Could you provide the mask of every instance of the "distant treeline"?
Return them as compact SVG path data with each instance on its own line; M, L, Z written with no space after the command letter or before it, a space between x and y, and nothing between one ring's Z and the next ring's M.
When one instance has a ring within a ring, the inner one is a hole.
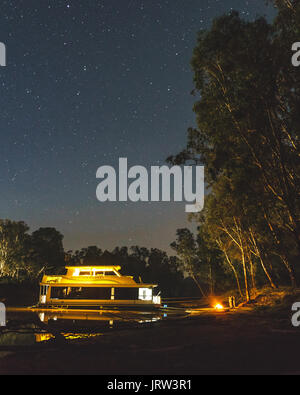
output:
M227 266L222 253L218 247L209 241L206 234L201 234L201 226L196 237L187 229L177 229L177 240L171 245L177 256L170 256L164 251L154 248L150 249L136 246L130 247L117 247L111 251L103 250L97 246L91 246L75 251L64 251L63 244L63 235L54 228L41 228L30 234L28 226L23 222L16 222L8 220L0 220L0 299L8 297L18 302L18 296L21 292L20 283L26 291L23 298L31 299L28 290L35 289L36 293L38 283L44 274L65 274L65 265L120 265L122 274L133 276L137 282L152 283L158 284L158 289L164 298L181 297L198 297L214 295L235 288L235 277ZM242 272L237 268L237 275L241 276ZM233 264L238 266L238 256ZM261 285L264 282L261 275Z
M184 273L184 266L180 259L173 256L169 257L165 252L157 249L151 249L136 247L126 248L128 247L116 248L111 252L103 251L98 246L91 246L74 252L70 251L65 252L63 246L63 235L54 228L41 228L30 234L28 226L23 222L16 222L8 220L0 220L0 297L4 298L7 284L37 284L44 273L53 274L64 274L64 268L66 264L73 265L88 264L95 265L120 265L122 268L121 272L126 275L132 275L137 282L142 281L146 283L155 283L159 285L159 289L165 297L188 296L199 296L199 292L193 280Z

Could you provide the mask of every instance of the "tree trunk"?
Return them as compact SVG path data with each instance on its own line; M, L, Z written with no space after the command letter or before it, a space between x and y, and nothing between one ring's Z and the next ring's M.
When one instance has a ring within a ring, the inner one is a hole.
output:
M249 258L250 270L252 286L253 289L256 290L256 288L255 273L253 261L250 255L249 253L248 260Z
M204 293L202 288L200 284L193 273L191 273L191 276L194 281L199 289L203 297L206 298L206 297L205 293Z
M261 265L270 283L271 287L272 288L274 289L278 289L278 284L274 281L269 273L269 271L267 269L266 265L264 263L263 259L260 257L259 257Z
M248 275L245 256L243 249L241 252L242 258L242 263L244 275L245 287L246 299L248 303L251 299L251 296L249 286Z
M223 253L224 253L226 260L234 274L236 281L239 293L242 298L244 297L243 293L242 292L240 282L237 271L234 266L229 257L225 247L221 241L222 240L216 240L217 243Z
M264 252L261 249L258 243L257 242L252 230L251 228L250 230L250 234L251 238L250 238L255 250L255 252L260 261L262 268L265 274L268 279L272 289L277 289L278 287L277 283L276 285L272 277L270 272L264 262L265 256Z
M282 260L288 272L290 279L292 288L294 289L297 288L297 283L295 273L293 267L289 264L288 260L284 257L281 257Z
M213 275L212 266L213 265L209 264L209 268L210 282L210 294L213 295L214 293L214 282Z
M269 229L277 245L280 252L279 254L284 264L288 271L290 278L292 287L295 288L297 287L297 282L293 265L289 263L284 247L282 245L281 241L271 223L267 215L266 210L264 210L264 217L267 223ZM299 251L300 249L300 237L299 239Z

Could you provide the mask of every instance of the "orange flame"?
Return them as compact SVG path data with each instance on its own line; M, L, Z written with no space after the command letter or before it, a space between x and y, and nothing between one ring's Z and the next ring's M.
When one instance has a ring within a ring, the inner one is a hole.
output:
M217 304L215 307L215 309L220 311L223 310L224 310L224 308L221 304Z

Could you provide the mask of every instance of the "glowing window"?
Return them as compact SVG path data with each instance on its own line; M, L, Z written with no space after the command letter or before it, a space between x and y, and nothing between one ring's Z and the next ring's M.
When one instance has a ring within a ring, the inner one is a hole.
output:
M116 275L115 272L111 271L105 271L99 272L101 271L95 271L95 276L114 276Z
M148 301L152 301L152 289L148 288L139 288L139 300Z
M94 274L94 276L104 276L105 274L105 272L101 271L95 271Z
M83 276L91 276L91 272L89 271L80 271L80 274L78 275Z
M41 296L46 296L47 295L48 287L49 286L43 285L41 287Z

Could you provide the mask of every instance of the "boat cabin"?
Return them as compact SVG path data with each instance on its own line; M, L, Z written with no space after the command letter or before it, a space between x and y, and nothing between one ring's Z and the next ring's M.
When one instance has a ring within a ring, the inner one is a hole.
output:
M158 285L138 283L130 276L124 276L119 273L121 266L66 266L67 274L57 276L49 275L44 275L40 285L40 291L39 306L44 307L67 307L110 306L160 306L161 300L160 296L156 296L153 291Z

